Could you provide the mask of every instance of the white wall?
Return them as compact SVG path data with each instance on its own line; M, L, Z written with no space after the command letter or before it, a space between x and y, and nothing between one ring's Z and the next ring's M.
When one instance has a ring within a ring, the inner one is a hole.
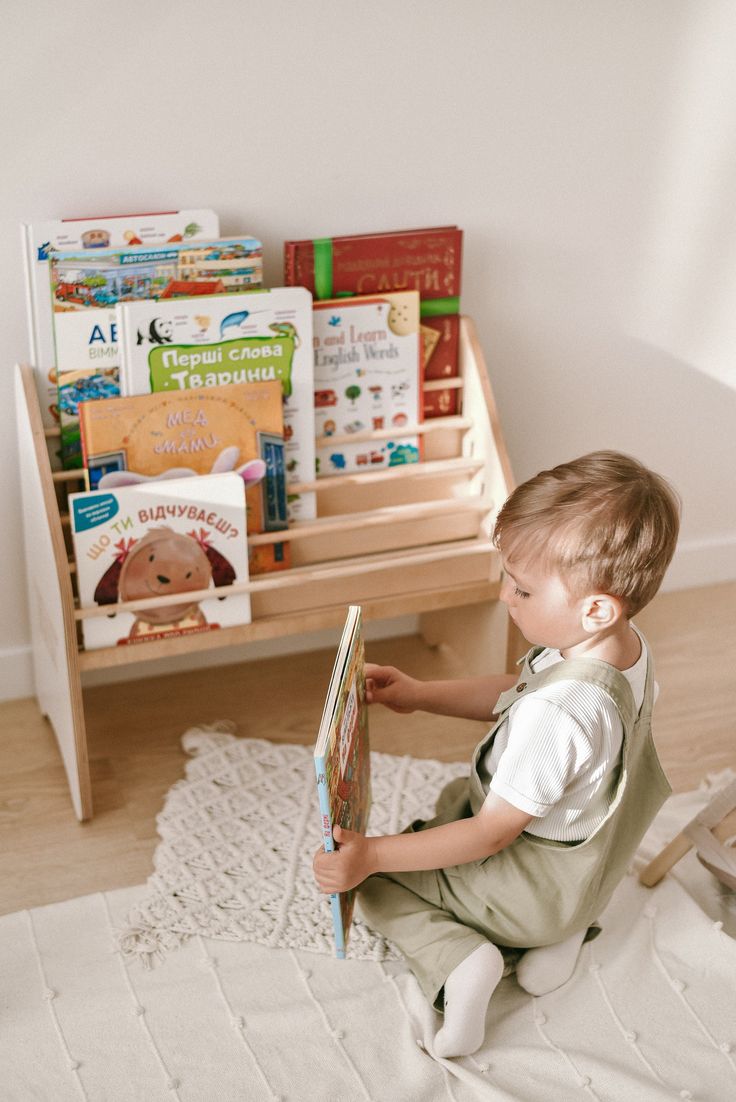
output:
M728 0L307 0L126 0L125 4L82 0L8 0L3 10L2 137L0 300L4 303L0 364L8 385L0 410L0 667L0 696L30 692L27 626L10 383L12 363L27 356L18 224L22 219L210 205L219 210L224 233L251 231L265 242L267 282L280 283L283 239L456 222L466 230L463 307L478 321L517 479L598 446L629 450L673 479L685 501L682 543L667 583L677 587L736 577L736 499L734 481L736 251L734 245L736 6Z

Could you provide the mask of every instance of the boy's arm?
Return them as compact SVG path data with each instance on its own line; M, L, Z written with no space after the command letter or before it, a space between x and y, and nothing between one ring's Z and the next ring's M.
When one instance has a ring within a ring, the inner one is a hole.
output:
M504 674L473 678L437 681L423 681L413 678L394 667L365 663L365 670L367 699L369 703L381 703L397 712L407 713L419 710L435 714L485 721L491 720L493 708L500 694L517 682L517 676Z
M379 872L415 871L445 868L483 859L498 852L510 844L534 818L491 792L477 815L413 833L369 837L336 827L334 836L339 848L330 854L319 851L314 858L314 874L321 891L328 893L346 891L356 886L369 876Z

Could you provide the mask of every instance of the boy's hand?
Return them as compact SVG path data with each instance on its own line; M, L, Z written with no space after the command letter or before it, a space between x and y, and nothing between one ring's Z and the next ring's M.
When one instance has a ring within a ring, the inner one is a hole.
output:
M359 884L375 871L371 858L372 848L370 839L359 833L335 826L332 834L339 848L335 852L327 853L321 848L316 853L313 862L313 872L320 891L326 894L348 891Z
M422 683L391 666L381 666L367 662L364 667L366 682L366 698L368 703L380 703L398 713L411 713L419 708L420 691Z

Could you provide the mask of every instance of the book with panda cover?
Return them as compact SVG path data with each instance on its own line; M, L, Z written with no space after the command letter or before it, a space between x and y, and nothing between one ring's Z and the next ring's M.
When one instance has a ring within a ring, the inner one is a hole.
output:
M106 615L82 620L83 641L87 649L143 643L166 637L183 636L251 622L250 598L248 592L217 596L221 587L249 582L244 481L236 472L227 473L140 483L112 490L84 492L68 495L80 601L82 608L97 606L106 610ZM145 601L147 605L129 610L117 607L123 603ZM155 597L163 599L161 604L151 603Z
M291 486L312 482L315 476L313 315L311 294L301 287L255 289L245 294L195 297L173 301L122 303L117 307L117 327L120 345L120 386L122 395L200 392L212 387L277 380L282 386L288 520L305 521L316 518L316 497L313 491L292 491Z

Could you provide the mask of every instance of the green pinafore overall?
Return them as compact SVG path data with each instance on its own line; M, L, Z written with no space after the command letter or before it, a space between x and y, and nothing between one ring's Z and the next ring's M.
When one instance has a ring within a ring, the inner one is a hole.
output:
M486 797L477 769L514 702L555 681L573 679L598 685L611 697L622 719L623 737L620 766L607 816L586 840L562 844L523 831L509 846L488 858L438 870L376 874L361 884L358 899L361 917L401 949L429 1001L441 1009L441 993L446 978L457 965L486 940L503 947L529 948L555 943L595 923L627 869L646 830L671 791L656 754L650 732L654 685L651 656L648 662L643 704L637 715L631 685L620 671L601 660L582 658L561 661L536 674L530 665L543 648L533 648L526 656L518 683L500 696L496 706L497 722L474 750L469 778L452 781L439 796L434 820L414 822L407 831L424 829L477 814Z

